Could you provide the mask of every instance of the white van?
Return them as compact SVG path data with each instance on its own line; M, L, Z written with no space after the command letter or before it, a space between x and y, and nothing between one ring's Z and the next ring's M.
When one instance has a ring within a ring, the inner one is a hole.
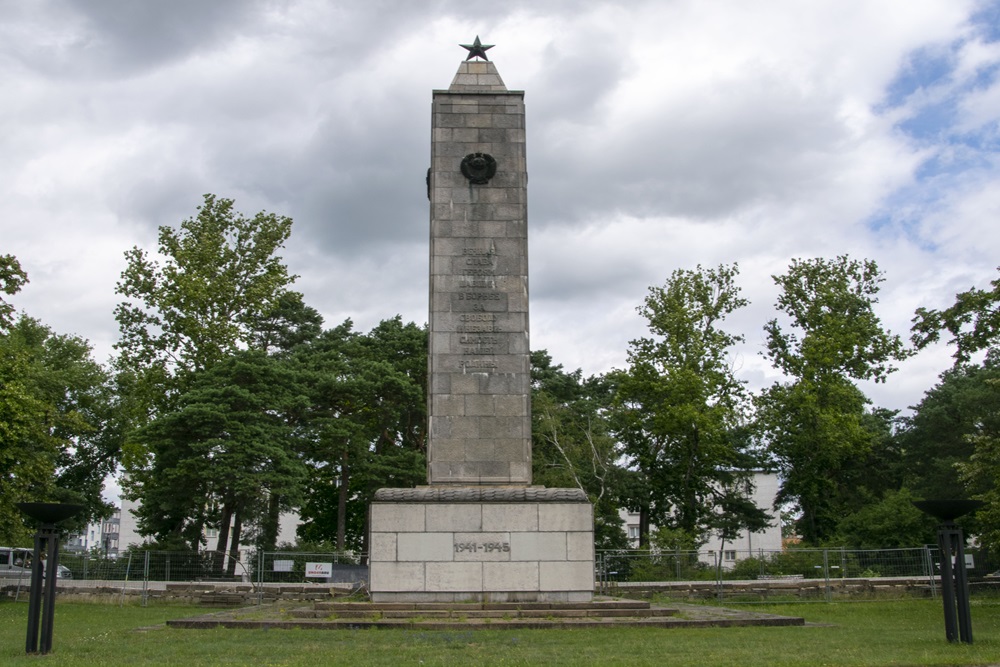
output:
M30 575L33 553L32 549L5 547L0 546L0 577L7 578L15 577L28 579ZM65 566L59 565L56 577L60 579L72 579L72 572Z

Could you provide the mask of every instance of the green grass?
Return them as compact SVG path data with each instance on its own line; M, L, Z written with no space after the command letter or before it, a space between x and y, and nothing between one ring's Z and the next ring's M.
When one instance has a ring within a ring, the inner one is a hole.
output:
M974 646L946 643L940 602L926 600L754 606L755 611L803 616L818 627L699 629L613 628L593 630L505 630L434 631L408 630L179 630L156 626L168 619L202 613L197 608L171 606L141 607L60 602L56 610L53 653L44 658L23 655L27 604L0 601L0 665L252 665L259 667L274 665L393 665L658 665L987 665L1000 663L1000 600L974 600L973 613Z

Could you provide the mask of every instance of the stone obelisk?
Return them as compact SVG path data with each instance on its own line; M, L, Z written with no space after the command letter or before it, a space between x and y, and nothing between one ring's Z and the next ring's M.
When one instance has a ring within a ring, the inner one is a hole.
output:
M508 90L477 36L448 89L433 92L431 162L427 182L430 205L430 305L428 486L414 489L379 489L370 508L370 589L373 601L590 601L594 589L593 509L580 489L548 489L531 486L530 364L528 338L527 187L524 92Z
M428 176L431 220L430 251L430 306L428 483L433 484L481 485L528 485L531 481L530 366L528 336L527 188L524 91L508 91L492 62L465 62L461 65L449 89L433 92L432 163Z

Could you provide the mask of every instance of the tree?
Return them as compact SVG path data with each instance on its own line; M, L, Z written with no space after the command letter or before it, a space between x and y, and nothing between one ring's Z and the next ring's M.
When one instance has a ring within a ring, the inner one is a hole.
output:
M128 392L118 413L135 435L123 445L123 461L127 475L123 482L126 492L144 505L141 528L161 538L197 546L204 523L226 519L211 512L242 516L243 491L224 491L200 481L216 454L206 442L226 441L221 434L212 435L212 428L259 428L262 419L275 417L282 409L281 385L272 386L274 404L267 408L266 383L254 385L251 374L237 377L239 369L248 366L263 374L277 372L264 356L250 354L290 344L319 317L287 288L295 280L277 254L290 235L292 219L262 212L250 219L235 211L233 201L208 194L194 217L182 222L179 228L160 226L158 237L159 260L136 247L126 253L127 264L115 291L126 298L114 311L120 330L116 383ZM233 382L232 392L242 386L258 403L256 413L238 408L235 395L212 395L211 382ZM184 490L186 498L172 498L171 480ZM235 435L227 444L231 455L242 446ZM217 507L212 505L216 495L223 500ZM212 400L220 401L213 413Z
M957 464L961 478L972 492L972 497L985 503L978 511L975 516L979 535L979 543L994 553L1000 553L1000 476L1000 436L994 431L988 434L984 433L969 437L974 447L974 452L968 461Z
M882 382L895 370L891 363L906 358L909 354L899 337L885 330L874 311L880 284L884 279L875 262L841 256L834 259L793 260L786 274L772 277L782 291L775 306L790 319L790 330L785 330L776 318L765 325L767 351L762 354L792 380L769 387L756 400L758 428L784 479L777 503L794 503L801 514L798 525L805 542L816 544L833 536L839 517L836 499L840 494L839 476L853 461L869 455L876 436L865 414L869 401L853 382L863 380Z
M0 255L0 292L11 296L17 293L28 282L27 275L14 255ZM14 309L15 308L0 297L0 333L12 325Z
M7 330L0 330L0 542L15 543L28 537L20 513L14 506L16 502L45 500L82 503L87 507L80 521L109 515L111 509L101 498L104 477L115 468L117 451L108 441L106 423L110 402L106 372L92 359L89 344L78 337L59 335L32 318L21 316Z
M936 483L927 497L954 498L967 495L987 503L973 518L982 543L992 549L1000 550L1000 426L997 418L1000 395L998 373L1000 364L1000 278L991 281L991 289L971 289L956 295L954 305L942 310L917 309L911 338L920 349L938 340L942 331L946 330L953 336L949 342L956 346L954 368L942 375L942 382L935 390L935 399L952 399L957 405L940 416L926 409L919 410L915 418L925 415L939 425L937 441L930 443L938 457L915 457L922 462L933 461ZM971 356L985 350L986 354L982 365L970 364ZM923 402L933 397L930 391Z
M153 260L137 246L126 253L127 266L115 291L130 300L120 303L114 312L122 335L115 347L121 352L120 367L149 370L160 379L179 373L206 369L237 351L264 339L260 325L278 310L294 279L277 254L290 235L292 219L262 212L249 219L234 210L232 199L218 199L209 193L195 217L182 222L179 230L164 225L159 228L159 252L164 262Z
M583 379L580 369L568 374L559 364L555 364L546 350L531 352L532 399L533 479L536 484L554 488L574 487L585 491L594 507L595 545L597 549L623 549L629 545L618 512L618 502L625 473L617 463L620 453L616 440L610 433L607 414L611 402L612 388L602 375Z
M303 524L298 532L301 539L311 542L332 542L339 551L348 548L367 552L367 508L378 487L408 487L426 481L426 377L427 331L411 323L404 325L399 316L383 321L368 334L355 333L350 320L291 352L295 362L309 377L311 404L303 425L306 455L313 469L308 494L302 509Z
M741 440L732 436L745 422L746 396L743 383L735 377L730 357L732 346L744 339L720 328L726 317L747 304L735 282L739 267L722 265L715 269L677 270L663 286L651 288L639 312L647 319L654 338L632 340L628 353L629 369L610 374L616 389L612 421L630 468L638 473L628 505L640 513L640 544L644 546L649 522L684 535L690 541L699 543L716 524L716 511L731 489L740 487L759 463Z
M899 490L889 490L880 498L843 517L838 524L837 531L838 539L852 548L861 549L880 549L917 547L936 542L935 520L920 511L913 505L913 501L919 499L906 487Z
M920 498L967 498L968 494L959 474L958 464L967 463L975 451L974 436L1000 433L1000 394L994 384L1000 380L1000 350L990 350L981 364L960 363L942 373L937 385L927 391L910 416L902 420L902 429L899 438L903 452L906 475L906 485Z
M967 362L974 353L994 346L1000 334L1000 278L991 281L991 289L986 290L974 288L956 295L955 304L942 310L918 308L913 319L912 341L920 349L939 340L942 331L946 330L953 336L949 342L956 346L955 358L957 363Z
M149 445L150 467L134 473L131 492L143 500L138 516L141 533L153 535L163 544L181 544L197 550L205 525L219 529L218 553L237 552L243 527L253 520L261 521L260 508L267 507L270 498L281 498L284 510L300 501L307 472L295 442L295 420L309 406L303 388L289 366L259 351L244 351L233 354L205 370L195 372L176 402L176 408L159 416L138 432L138 437ZM230 561L230 575L236 563ZM221 556L217 568L223 569Z

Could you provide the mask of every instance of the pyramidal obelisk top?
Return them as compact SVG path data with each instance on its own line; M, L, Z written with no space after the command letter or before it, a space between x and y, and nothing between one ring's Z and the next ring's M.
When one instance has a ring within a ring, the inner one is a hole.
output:
M494 45L483 45L478 35L472 45L460 45L468 51L467 59L462 62L449 88L449 92L506 92L507 89L495 66L486 55L486 51Z

